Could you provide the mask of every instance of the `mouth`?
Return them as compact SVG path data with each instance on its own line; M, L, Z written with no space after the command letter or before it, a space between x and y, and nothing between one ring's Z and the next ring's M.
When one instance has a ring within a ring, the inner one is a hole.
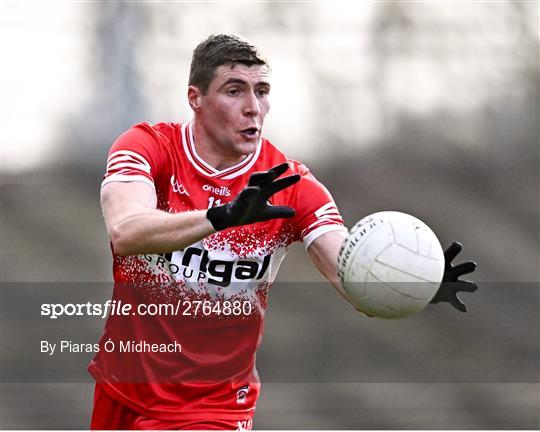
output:
M256 138L259 132L259 129L256 127L251 127L241 130L240 132L243 136L249 139L253 139Z

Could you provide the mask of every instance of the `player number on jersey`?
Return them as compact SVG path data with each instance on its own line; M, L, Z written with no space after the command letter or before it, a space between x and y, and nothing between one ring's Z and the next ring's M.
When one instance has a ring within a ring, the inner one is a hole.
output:
M208 200L208 208L215 207L215 206L219 206L223 203L221 203L221 199L215 199L215 197L211 196L210 196Z

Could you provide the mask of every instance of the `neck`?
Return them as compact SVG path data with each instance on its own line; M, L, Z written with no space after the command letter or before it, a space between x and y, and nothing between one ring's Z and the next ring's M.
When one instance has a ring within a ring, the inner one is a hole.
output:
M204 129L200 124L193 120L192 125L194 144L197 153L207 164L220 171L235 165L239 163L247 157L247 155L231 154L227 154L225 150L219 147L206 133Z

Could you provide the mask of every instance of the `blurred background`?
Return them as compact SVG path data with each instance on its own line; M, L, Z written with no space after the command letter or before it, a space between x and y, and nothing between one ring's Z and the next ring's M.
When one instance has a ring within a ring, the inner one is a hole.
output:
M278 279L295 292L299 307L290 309L290 297L281 287L271 294L265 337L257 362L264 384L265 368L299 354L286 322L301 330L297 338L318 336L304 353L310 361L326 359L328 368L341 368L345 361L369 371L408 355L429 356L431 342L447 339L455 345L452 354L465 362L469 353L457 342L479 328L498 329L502 319L509 320L504 332L486 337L484 343L511 347L526 368L538 361L539 331L539 96L539 11L537 1L386 2L49 2L4 0L0 5L0 47L3 54L0 113L4 120L1 147L1 282L107 282L112 279L110 250L99 207L99 187L110 145L119 134L137 122L188 121L192 116L185 97L192 49L211 33L234 32L253 40L270 59L273 70L272 107L264 134L291 157L303 161L331 191L348 226L374 211L396 210L414 214L433 228L444 246L457 239L465 245L460 257L477 261L478 294L463 296L471 311L464 316L441 304L406 322L390 323L359 317L328 289L328 295L317 296L318 307L308 307L301 301L310 294L303 282L321 282L301 245L292 246ZM273 377L263 388L254 427L268 429L538 429L540 425L540 376L535 379L472 382L441 378L427 382L352 382L309 379L289 382ZM93 396L90 383L14 383L2 376L0 427L12 429L87 429ZM359 342L355 347L340 337L346 323ZM508 362L503 348L491 363ZM513 295L504 295L504 286L515 290ZM402 337L404 332L424 338ZM102 329L95 327L96 341Z

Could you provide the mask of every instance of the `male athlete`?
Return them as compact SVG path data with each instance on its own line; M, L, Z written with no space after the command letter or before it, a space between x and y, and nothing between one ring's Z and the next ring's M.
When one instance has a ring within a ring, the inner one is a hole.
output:
M348 298L337 279L337 256L347 231L329 191L301 163L291 160L261 135L264 121L270 107L270 66L257 48L243 38L233 35L213 35L198 45L193 53L187 97L195 115L190 123L138 124L120 136L111 148L101 192L102 207L113 254L114 289L113 301L146 307L127 316L109 316L98 353L88 368L96 381L91 428L96 429L250 429L260 388L254 356L261 340L267 293L290 243L302 240L317 269L330 281L341 296ZM446 253L446 272L443 283L433 302L447 301L463 312L466 306L457 298L457 291L475 291L475 284L457 278L474 270L474 262L452 267L451 262L461 248L455 242ZM174 313L144 314L157 304L174 305Z

